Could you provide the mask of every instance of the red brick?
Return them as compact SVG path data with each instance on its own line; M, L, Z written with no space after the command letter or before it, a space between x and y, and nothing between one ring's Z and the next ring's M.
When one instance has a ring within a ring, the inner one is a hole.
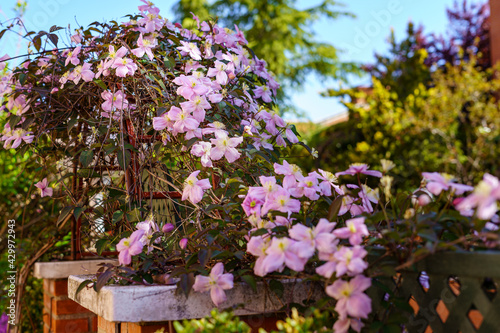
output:
M59 300L53 299L52 300L52 314L59 315L73 314L80 313L91 313L90 311L72 300L68 299Z
M52 329L54 333L85 333L89 331L89 322L88 318L64 319L58 319L52 318Z
M57 296L66 296L68 295L68 291L67 286L68 280L66 279L59 279L55 280L51 280L51 286L50 290L52 295Z
M91 330L92 333L93 331L93 333L98 331L98 320L97 316L93 315L95 316L93 316L89 319L91 322L90 326Z
M49 313L44 309L43 312L43 319L44 327L47 327L47 328L50 327L51 321L51 317ZM44 332L45 332L45 328L44 328Z
M110 322L106 320L101 317L98 317L98 330L102 331L106 333L115 333L115 323ZM123 331L122 331L121 333L127 333Z

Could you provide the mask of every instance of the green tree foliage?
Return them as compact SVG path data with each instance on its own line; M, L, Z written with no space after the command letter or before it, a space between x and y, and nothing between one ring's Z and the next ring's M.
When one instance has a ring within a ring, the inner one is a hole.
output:
M382 158L393 160L398 167L393 171L396 176L396 184L405 188L416 188L420 182L420 173L424 171L435 171L444 172L457 176L461 182L468 183L477 182L485 171L498 176L500 172L497 161L500 151L498 143L500 139L500 123L498 102L494 92L500 90L500 80L494 76L492 69L484 71L477 65L476 58L471 56L469 62L463 61L455 67L449 64L443 69L431 74L431 85L426 86L422 83L405 97L399 96L391 86L384 85L381 80L373 77L373 89L368 91L352 90L348 92L352 100L343 102L349 110L350 121L330 127L316 134L309 144L319 150L319 157L316 161L316 166L327 169L338 170L346 168L350 163L363 162L376 166Z
M428 53L423 44L424 40L422 27L416 29L413 23L409 22L407 29L407 37L401 42L397 41L394 31L392 30L388 40L390 47L387 55L375 54L376 64L365 66L365 68L371 75L379 80L381 84L397 94L400 99L404 99L422 84L427 84L430 79L430 71L424 60L428 58ZM329 95L333 95L332 90Z
M227 1L187 0L179 0L173 9L177 16L177 20L181 21L186 28L195 25L191 12L195 14L202 20L218 18L218 23L233 30L235 24L244 31L250 47L260 59L264 59L267 63L269 70L276 75L285 88L284 93L281 97L282 102L287 100L287 88L298 89L304 84L307 76L311 74L316 74L322 79L341 77L350 72L358 72L353 63L341 63L338 58L338 50L330 44L317 41L312 25L321 19L335 19L341 16L353 16L346 12L337 10L342 5L332 0L324 0L317 5L302 9L297 5L297 0L231 0Z

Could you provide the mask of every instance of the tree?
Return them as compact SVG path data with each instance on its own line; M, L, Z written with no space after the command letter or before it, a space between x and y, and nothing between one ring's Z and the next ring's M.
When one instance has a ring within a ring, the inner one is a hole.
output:
M184 26L188 27L196 23L193 19L192 13L196 14L200 20L217 19L220 24L233 30L235 24L244 31L250 47L260 59L265 60L270 71L276 75L285 88L279 100L287 102L291 89L300 89L309 74L316 74L322 79L341 77L350 72L356 72L358 68L352 63L341 63L338 58L338 50L330 44L316 41L312 25L322 18L335 19L341 16L353 16L349 13L336 9L342 5L332 0L323 0L320 4L304 9L299 9L296 0L241 0L217 1L213 2L205 0L179 0L173 9L177 16L177 20L182 21Z

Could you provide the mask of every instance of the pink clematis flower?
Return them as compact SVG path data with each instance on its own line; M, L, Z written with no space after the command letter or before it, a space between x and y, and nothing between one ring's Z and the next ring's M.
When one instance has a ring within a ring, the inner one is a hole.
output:
M262 98L263 101L268 103L272 102L272 93L268 86L262 85L264 86L258 86L257 88L253 90L256 98Z
M116 75L120 77L125 77L128 75L133 76L138 67L132 59L128 58L116 58L111 67L116 69Z
M247 252L257 257L258 257L255 264L254 269L254 273L259 276L265 276L267 273L264 268L263 264L267 254L266 252L270 245L271 241L269 237L259 236L251 237L247 244Z
M298 247L295 241L285 237L279 238L274 237L271 242L271 244L266 251L267 255L263 261L263 269L266 273L277 271L281 271L284 269L285 265L296 272L303 271L304 267L307 262L307 259L303 258L298 255Z
M357 332L361 332L361 330L364 326L364 325L359 319L355 319L346 317L346 318L342 319L338 319L335 323L333 327L334 332L337 333L347 333L349 332L349 328Z
M179 41L182 45L181 47L177 47L177 49L181 51L185 55L189 54L189 56L195 60L201 60L201 53L198 47L195 43L191 42Z
M144 235L141 239L141 243L148 246L147 251L148 255L153 249L153 245L151 244L151 240L154 233L159 231L159 228L157 224L152 220L145 220L147 221L139 222L136 226L137 230L142 230L144 231ZM157 245L161 240L162 239L158 238L154 241Z
M184 184L184 188L182 196L182 200L186 200L188 199L195 204L201 201L205 190L212 187L208 178L206 179L198 180L197 177L201 170L197 170L189 175L189 177L185 180Z
M289 192L285 189L281 188L271 193L262 208L261 214L267 214L269 211L274 210L282 212L291 214L293 212L298 213L300 210L300 201L296 199L292 199Z
M367 164L359 163L352 163L346 171L336 173L335 176L346 175L350 175L363 174L372 176L377 177L382 177L382 173L378 171L370 170L369 171L369 167Z
M351 248L343 246L338 251L334 253L334 257L336 261L336 276L339 277L347 273L349 276L353 276L362 273L368 266L367 262L364 261L364 257L367 255L367 251L362 247L358 245Z
M157 46L157 41L155 37L155 39L143 38L143 34L141 33L138 39L137 44L138 47L130 51L134 54L134 55L140 58L141 58L146 54L151 61L153 60L154 56L151 49Z
M362 293L371 286L371 279L368 278L362 275L358 275L349 281L337 280L331 285L326 288L326 293L338 301L335 308L341 319L345 319L348 316L356 318L367 318L369 313L371 312L371 299L366 294Z
M294 164L290 164L284 159L282 166L274 162L274 169L277 174L285 175L283 182L283 186L286 188L292 188L297 186L296 182L304 179L304 177L300 168L300 167Z
M191 152L194 156L201 157L201 164L205 167L211 167L213 166L212 161L210 157L212 147L211 143L207 142L199 142L192 146Z
M227 66L226 64L218 60L216 60L214 64L215 68L209 68L208 72L207 73L207 77L213 77L215 76L218 83L222 85L226 85L228 82L228 76L226 72Z
M114 64L115 60L123 58L128 52L127 48L123 47L125 46L120 47L116 52L114 46L110 45L108 49L109 53L108 58L110 59L107 61L109 67Z
M52 197L53 193L53 189L49 187L48 186L48 182L47 178L44 178L43 180L39 182L34 185L36 187L40 190L41 194L41 197L43 197L47 196Z
M7 123L4 128L3 135L0 140L0 141L4 141L4 149L14 149L18 148L23 141L26 143L30 143L33 141L34 137L31 132L26 131L20 128L12 130L10 130L10 125L9 127Z
M173 127L174 131L178 133L183 133L190 130L194 130L198 128L199 122L195 119L186 111L174 106L172 106L168 113L168 117L173 121L175 121Z
M79 46L74 49L75 50L70 51L67 53L67 57L65 61L65 66L67 66L70 62L74 65L76 66L77 65L81 62L80 61L78 58L81 48L81 46Z
M316 227L311 229L301 224L294 225L289 231L290 237L298 242L299 254L302 258L309 258L313 256L316 249L321 252L333 252L336 248L336 237L331 233L337 223L331 223L326 219L320 219Z
M186 238L182 238L179 242L179 247L184 250L185 249L186 249L188 241L188 239Z
M339 186L335 184L339 182L338 181L337 177L330 172L319 169L318 170L322 177L321 179L323 180L319 185L322 194L326 196L331 196L332 194L331 188L333 187L338 194L344 194L339 192L341 192Z
M330 279L335 272L336 270L337 260L335 257L335 252L330 253L320 252L319 252L318 256L320 260L325 261L326 261L326 263L316 268L316 273L321 276L325 277L326 279ZM338 246L338 239L335 244L335 246Z
M192 112L194 117L197 121L202 122L205 120L205 110L207 109L211 109L211 105L208 102L204 96L201 96L195 95L192 100L180 103L181 108L187 112Z
M89 63L84 63L83 66L78 65L80 66L75 67L75 68L71 74L71 78L70 78L75 84L79 84L80 79L83 79L83 81L88 82L92 81L95 75L91 69L91 64Z
M435 172L431 173L425 172L421 174L427 181L426 187L431 193L435 195L439 195L443 190L447 191L448 190L454 190L455 195L460 195L467 191L472 191L474 188L470 186L456 183L453 182L454 178L453 176L446 174L442 174Z
M177 90L177 94L181 95L183 97L188 100L192 100L195 96L199 95L199 96L207 94L210 88L204 84L198 79L196 77L190 76L181 75L173 80L174 83L180 86Z
M200 275L197 275L193 287L194 290L198 292L203 292L210 291L210 295L212 300L217 307L221 304L227 300L224 290L233 289L233 275L229 273L224 274L224 267L222 263L217 263L212 269L208 277Z
M122 265L130 265L132 256L136 255L142 252L144 245L141 241L142 237L144 236L145 232L144 230L137 230L133 232L129 238L124 238L117 244L116 248L119 252L119 263Z
M111 111L115 109L122 110L128 108L128 102L123 91L119 90L114 92L114 94L108 91L102 91L101 96L105 101L101 106L104 111Z
M335 236L342 239L346 239L348 238L351 245L357 245L361 244L363 240L363 236L369 236L368 230L364 222L366 218L362 217L357 217L359 218L354 218L346 221L346 227L340 228L334 231Z
M210 139L215 146L211 151L210 155L212 160L218 160L225 156L228 162L232 163L238 159L241 155L235 147L239 145L239 144L243 142L243 137L239 137L229 138L226 133L217 132L215 135L216 139Z
M244 200L242 204L243 209L246 215L249 216L253 214L257 214L259 217L261 208L264 203L263 199L258 197L254 197L250 195L247 195Z
M498 178L486 173L474 190L474 192L459 202L455 207L461 212L472 210L472 209L477 207L477 217L484 220L488 220L494 217L498 209L497 200L500 200L500 182Z

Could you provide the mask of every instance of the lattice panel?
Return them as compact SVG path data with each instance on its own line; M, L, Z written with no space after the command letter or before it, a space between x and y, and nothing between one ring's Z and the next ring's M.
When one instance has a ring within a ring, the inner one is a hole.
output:
M500 285L500 275L498 269L500 265L500 254L496 253L492 255L450 253L437 255L438 259L434 258L423 263L413 271L404 271L394 277L377 278L376 282L370 291L373 307L373 320L382 321L391 313L405 316L408 320L401 332L420 333L457 333L483 333L500 332L500 297L497 292ZM452 267L450 259L454 260L456 267L448 272L443 268ZM435 266L440 264L439 257L442 261L445 267ZM403 301L412 308L402 306ZM387 307L388 302L392 305Z

